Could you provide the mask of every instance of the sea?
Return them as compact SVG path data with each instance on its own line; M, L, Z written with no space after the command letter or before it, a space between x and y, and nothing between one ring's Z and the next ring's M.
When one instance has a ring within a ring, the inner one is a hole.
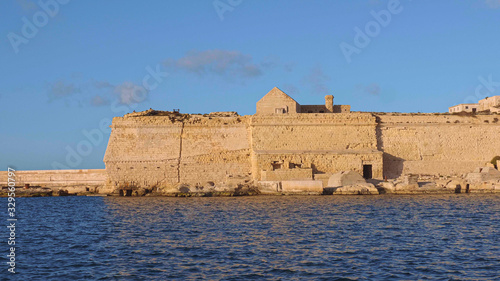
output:
M319 196L272 196L175 198L165 197L60 197L16 198L15 213L15 273L9 272L10 232L7 210L7 198L1 198L2 209L1 246L3 261L0 267L1 280L262 280L500 280L500 194L449 194L441 195Z

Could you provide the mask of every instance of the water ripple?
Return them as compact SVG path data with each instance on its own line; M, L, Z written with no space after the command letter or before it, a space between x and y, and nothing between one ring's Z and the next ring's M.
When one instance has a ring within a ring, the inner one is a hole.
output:
M382 196L271 196L228 198L114 198L78 197L18 198L17 260L18 280L206 280L404 280L427 279L450 280L492 280L500 278L500 195L466 195ZM6 276L6 270L0 274Z

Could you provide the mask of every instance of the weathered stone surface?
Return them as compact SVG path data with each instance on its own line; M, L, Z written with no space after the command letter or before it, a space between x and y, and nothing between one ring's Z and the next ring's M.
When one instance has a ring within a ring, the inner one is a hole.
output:
M54 196L58 196L58 193L53 191L51 188L41 187L33 187L28 189L22 188L16 188L15 191L15 196L18 197L43 197ZM0 197L8 197L10 192L8 189L4 188L0 190Z
M259 181L257 185L258 188L261 194L278 194L282 192L281 182L279 181Z
M318 194L318 195L323 193L323 185L322 181L310 180L296 180L292 181L282 181L281 184L282 188L281 192L287 194Z
M324 194L343 195L362 195L379 194L378 189L371 183L367 183L365 179L361 175L356 172L352 171L344 171L333 174L328 181L328 186L324 190Z
M487 180L487 181L472 183L469 184L469 188L468 192L473 193L500 193L500 180Z
M458 193L466 193L466 184L464 180L460 178L436 179L428 179L419 182L411 179L412 184L408 184L408 179L404 177L402 178L379 183L377 187L381 194L435 194Z
M375 195L380 194L378 190L373 184L369 183L364 183L366 184L356 185L349 185L336 188L333 188L333 195Z
M378 118L377 137L379 145L384 151L384 160L383 164L384 176L391 178L396 178L404 174L461 176L462 174L469 173L476 167L490 161L498 152L500 145L500 126L494 121L500 119L500 116L495 114L485 115L464 116L447 114L375 113Z
M361 185L366 184L366 180L359 174L353 171L343 171L334 174L330 177L328 183L328 187L335 187L357 185Z
M57 188L62 187L69 188L73 187L76 188L97 187L102 186L106 183L107 175L106 170L102 169L78 169L73 170L44 170L22 171L15 171L16 186L23 186L26 184L33 186L37 186L53 188L57 191ZM0 171L0 185L7 185L8 176L7 171Z
M476 184L488 181L493 181L500 180L500 171L496 169L493 167L479 167L475 169L473 173L469 173L466 178L466 179L469 183Z
M395 183L391 181L387 181L389 182L382 182L377 185L377 188L380 194L391 193L395 193L396 187Z
M403 176L403 183L407 185L413 185L418 183L418 177L420 176L413 174L408 174Z

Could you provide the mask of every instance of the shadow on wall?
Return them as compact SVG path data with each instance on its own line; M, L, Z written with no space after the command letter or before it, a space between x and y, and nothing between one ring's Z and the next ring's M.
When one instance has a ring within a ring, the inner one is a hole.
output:
M383 142L381 125L381 120L379 116L375 116L377 124L376 128L377 150L382 151L383 153L383 176L389 179L399 178L403 173L404 163L404 159L384 152L383 147L384 147Z
M391 179L400 177L403 173L404 161L404 159L392 155L384 152L383 155L383 169L384 177Z
M323 174L326 172L322 171L319 171L316 166L315 164L311 164L312 172L314 174Z
M383 148L383 141L382 137L381 126L380 127L381 120L379 116L375 116L377 125L376 128L376 132L377 148L379 151L383 151L382 146Z

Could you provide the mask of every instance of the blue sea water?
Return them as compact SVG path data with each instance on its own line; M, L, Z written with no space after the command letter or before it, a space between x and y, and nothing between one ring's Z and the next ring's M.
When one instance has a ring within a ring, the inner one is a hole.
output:
M200 198L126 197L73 197L17 198L16 247L16 274L8 273L7 257L8 251L7 238L9 234L7 227L1 227L3 264L0 268L2 280L418 280L500 280L500 195L451 194L447 195L379 196L273 196ZM7 200L2 198L3 209L2 224L7 226Z

